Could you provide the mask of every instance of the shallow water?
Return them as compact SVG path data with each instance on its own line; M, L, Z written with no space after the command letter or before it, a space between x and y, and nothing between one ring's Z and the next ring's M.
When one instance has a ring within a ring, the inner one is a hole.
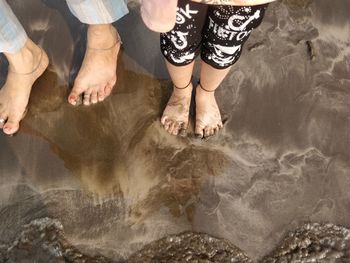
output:
M64 99L79 68L84 52L84 35L86 28L72 16L63 1L17 0L10 3L31 37L45 48L51 60L51 67L35 85L28 113L18 134L11 138L0 135L0 241L6 249L24 234L23 226L47 217L55 219L54 229L62 224L63 230L57 239L94 261L93 255L100 255L107 262L124 261L149 243L149 251L140 255L155 255L154 249L166 244L162 241L150 244L169 235L193 232L205 233L217 239L219 246L237 247L255 262L264 258L263 262L299 262L305 254L304 262L311 262L310 247L295 249L301 241L286 238L287 246L279 246L290 230L298 237L311 235L305 229L304 222L331 223L340 227L336 229L311 224L311 230L317 233L311 243L317 245L325 257L319 256L317 262L349 262L347 228L350 224L350 151L350 102L350 25L348 1L287 1L271 4L263 23L251 36L240 59L217 92L217 97L227 122L220 135L208 141L199 141L190 136L185 139L170 136L159 126L159 117L170 93L171 86L159 50L158 36L145 28L139 17L136 4L130 3L131 13L116 24L124 43L118 66L118 87L110 98L101 104L91 107L71 107ZM323 233L336 244L345 244L338 254L319 236ZM187 247L185 238L174 250L175 255ZM41 262L55 262L49 253ZM0 81L4 80L5 72L2 62ZM36 240L40 240L35 228L30 227ZM11 262L25 262L27 256Z

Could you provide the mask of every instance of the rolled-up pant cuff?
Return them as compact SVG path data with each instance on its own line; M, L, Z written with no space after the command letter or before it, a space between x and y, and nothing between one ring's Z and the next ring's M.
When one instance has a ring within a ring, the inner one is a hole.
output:
M67 0L68 5L72 13L82 22L88 24L108 24L116 21L128 13L128 9L124 0ZM25 44L28 38L27 34L19 21L12 11L6 0L0 0L0 52L15 53L19 51Z
M27 34L21 24L18 20L5 0L0 0L0 52L15 53L19 51L25 44L28 38Z
M112 23L116 21L128 13L128 9L126 3L122 0L67 0L67 3L71 11L82 23L91 24L107 24Z

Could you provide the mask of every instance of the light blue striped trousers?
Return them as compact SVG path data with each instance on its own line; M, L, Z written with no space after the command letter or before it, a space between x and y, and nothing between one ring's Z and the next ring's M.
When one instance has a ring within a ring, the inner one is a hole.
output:
M108 24L116 21L128 13L127 5L124 0L67 0L67 3L72 13L82 22L88 24ZM0 52L15 53L24 46L27 39L27 34L7 3L6 0L0 0Z

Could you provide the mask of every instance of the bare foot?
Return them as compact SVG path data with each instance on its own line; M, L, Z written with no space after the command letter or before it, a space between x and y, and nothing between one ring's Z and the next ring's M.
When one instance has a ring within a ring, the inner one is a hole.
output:
M195 133L196 137L201 138L208 138L216 134L223 126L220 111L217 104L215 97L214 92L210 92L203 90L198 84L196 91L196 116Z
M77 77L75 80L73 88L68 98L69 103L76 105L80 95L84 93L83 101L84 105L96 104L99 101L103 101L108 96L109 96L117 80L116 72L117 64L117 59L120 47L120 41L119 36L115 28L110 24L106 25L90 25L88 29L87 38L87 48L83 62Z
M5 55L9 62L9 68L6 82L0 91L0 127L7 135L12 135L18 131L20 122L23 118L26 111L32 87L32 86L39 76L41 76L47 67L49 62L47 55L42 49L30 40L28 40L23 48L19 52L12 54L6 53Z
M191 100L192 91L193 87L191 83L187 88L183 89L178 89L174 87L173 93L172 94L164 111L162 116L161 121L166 131L173 135L178 135L185 136L187 131L189 116L189 112Z

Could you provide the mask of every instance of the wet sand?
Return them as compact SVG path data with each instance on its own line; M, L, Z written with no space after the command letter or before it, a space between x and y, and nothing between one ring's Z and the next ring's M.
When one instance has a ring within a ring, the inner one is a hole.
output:
M80 253L92 256L98 254L113 261L124 260L155 240L188 231L204 233L236 246L255 262L278 257L279 246L289 232L303 226L305 222L329 223L350 228L350 91L350 36L349 1L285 1L271 4L264 21L247 42L242 56L216 94L227 123L220 135L208 141L199 141L190 136L184 139L168 135L159 125L159 118L172 89L159 50L158 35L146 29L139 17L137 4L130 3L131 13L116 23L124 44L118 63L118 84L112 96L103 103L90 107L72 107L65 100L83 57L86 27L78 22L70 13L63 1L17 0L9 2L30 36L44 47L50 57L51 65L34 87L28 113L18 134L11 138L0 134L0 243L7 247L20 237L24 226L34 220L49 217L62 224L64 239ZM318 262L350 262L348 254L322 259ZM347 235L334 234L346 248L350 248ZM0 82L4 82L6 64L2 58ZM333 232L320 229L331 238Z

